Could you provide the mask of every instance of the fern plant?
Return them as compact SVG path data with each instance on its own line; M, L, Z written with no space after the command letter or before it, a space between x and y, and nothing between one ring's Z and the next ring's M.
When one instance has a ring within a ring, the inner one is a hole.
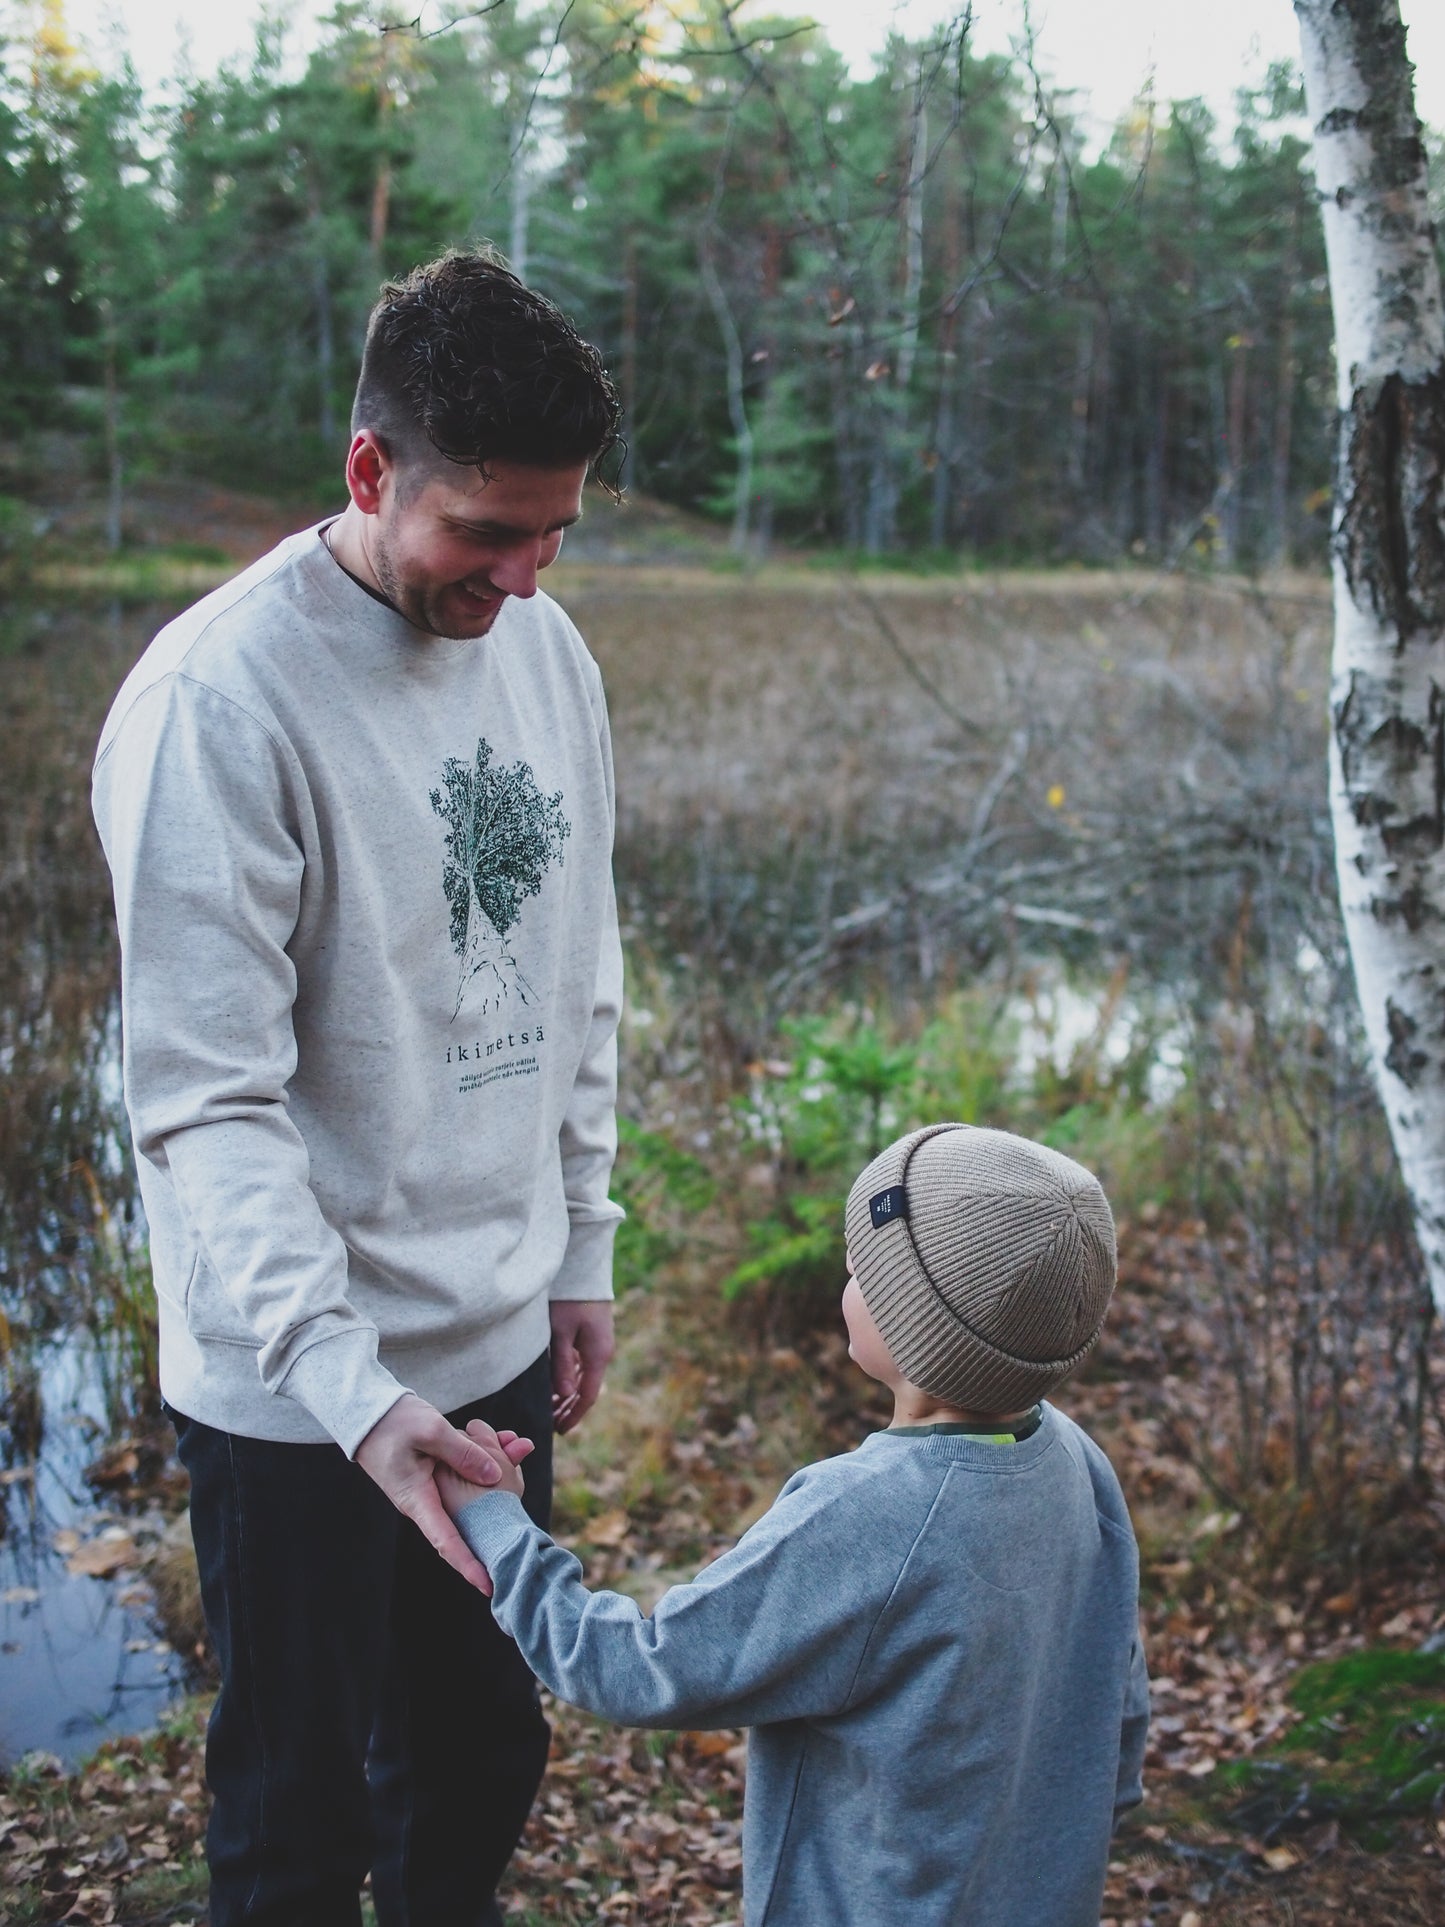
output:
M916 1046L890 1044L873 1025L856 1024L843 1031L815 1017L784 1025L794 1053L783 1075L758 1081L737 1107L743 1136L768 1147L777 1176L774 1209L746 1227L748 1255L722 1282L729 1300L753 1292L783 1293L796 1311L841 1291L845 1265L843 1211L849 1186L859 1170L907 1125L920 1071Z
M659 1133L648 1131L623 1116L619 1121L619 1150L612 1181L612 1195L628 1214L615 1238L613 1280L619 1294L652 1283L661 1267L677 1256L683 1245L682 1225L694 1228L699 1215L711 1204L715 1191L714 1179L702 1162Z

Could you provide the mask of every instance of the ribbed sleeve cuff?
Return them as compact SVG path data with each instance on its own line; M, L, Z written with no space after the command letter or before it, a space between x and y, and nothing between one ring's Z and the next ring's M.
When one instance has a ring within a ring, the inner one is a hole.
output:
M612 1267L613 1242L623 1214L619 1211L616 1216L598 1220L573 1220L562 1265L548 1292L550 1301L590 1301L607 1300L613 1298Z
M322 1424L350 1459L373 1427L408 1390L379 1361L376 1354L377 1334L370 1326L349 1326L329 1337L320 1339L300 1353L277 1388L283 1395L301 1404Z
M514 1492L488 1492L468 1502L456 1515L456 1524L471 1551L490 1571L495 1558L518 1540L539 1531L526 1513L521 1500Z

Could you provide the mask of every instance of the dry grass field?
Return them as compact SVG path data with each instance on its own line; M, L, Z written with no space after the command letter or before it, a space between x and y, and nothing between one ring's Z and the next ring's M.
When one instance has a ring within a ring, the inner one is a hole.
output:
M804 951L823 975L864 955L884 961L894 993L1024 945L1031 931L1092 937L1117 954L1161 953L1230 921L1245 870L1311 873L1329 858L1323 799L1329 614L1324 584L1301 578L1266 585L1087 572L916 578L768 569L755 576L671 568L612 572L559 565L550 584L580 624L605 670L616 742L623 900L644 918L668 911L678 946L765 982L781 976L788 1001Z
M1310 577L1267 584L1080 571L924 578L770 568L752 576L700 569L598 570L560 563L546 584L579 623L604 670L617 740L622 841L707 822L754 825L762 840L786 831L924 845L965 828L1011 732L1027 728L1039 746L1028 773L1042 786L1020 806L1042 810L1056 785L1074 810L1097 809L1131 786L1142 796L1171 774L1164 764L1193 743L1196 765L1173 772L1186 787L1212 780L1202 749L1246 751L1283 700L1301 710L1300 740L1322 745L1329 611L1327 585Z

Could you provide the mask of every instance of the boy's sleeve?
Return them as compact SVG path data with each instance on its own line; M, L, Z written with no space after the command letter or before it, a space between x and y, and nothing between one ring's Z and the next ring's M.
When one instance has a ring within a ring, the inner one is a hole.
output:
M816 1493L794 1480L769 1512L734 1548L689 1583L670 1589L647 1618L633 1600L611 1592L588 1592L577 1560L532 1524L512 1494L486 1494L462 1508L457 1526L494 1581L493 1613L540 1678L559 1697L618 1723L641 1726L737 1726L828 1715L845 1706L870 1636L922 1522L903 1532L891 1517L869 1532L859 1505Z
M1136 1634L1131 1655L1130 1673L1126 1689L1114 1813L1116 1824L1124 1812L1140 1803L1143 1798L1142 1776L1150 1714L1149 1683L1141 1636Z

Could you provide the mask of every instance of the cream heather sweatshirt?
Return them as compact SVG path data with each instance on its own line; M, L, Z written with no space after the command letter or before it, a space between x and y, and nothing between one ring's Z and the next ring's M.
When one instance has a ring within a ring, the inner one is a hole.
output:
M313 529L293 537L160 632L123 685L102 733L94 775L94 812L113 875L121 945L125 1082L160 1310L162 1392L175 1408L219 1428L270 1440L337 1441L349 1455L406 1388L446 1411L504 1385L548 1346L548 1300L609 1297L611 1244L621 1212L609 1202L621 964L610 867L614 796L601 677L573 625L547 595L506 603L488 637L456 643L424 635L344 574Z

